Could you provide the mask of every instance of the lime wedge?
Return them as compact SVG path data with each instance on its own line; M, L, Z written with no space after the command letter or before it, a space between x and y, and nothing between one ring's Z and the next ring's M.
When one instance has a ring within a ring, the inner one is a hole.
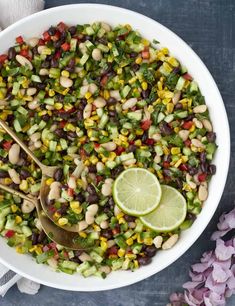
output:
M166 185L161 185L162 191L162 196L159 204L157 208L147 215L140 218L141 221L148 227L154 230L159 231L166 232L171 231L177 228L184 220L186 216L187 210L187 206L186 201L182 194L174 188Z
M161 187L157 178L154 174L145 169L141 168L129 168L121 173L116 179L113 185L113 197L115 202L119 207L122 210L129 215L138 216L144 215L149 213L155 209L159 203L161 198Z

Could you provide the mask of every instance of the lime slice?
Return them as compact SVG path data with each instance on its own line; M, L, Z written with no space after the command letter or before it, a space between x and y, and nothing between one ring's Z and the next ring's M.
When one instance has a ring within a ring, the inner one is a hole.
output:
M158 207L153 211L147 215L140 218L143 223L148 227L154 230L166 232L171 231L177 228L184 220L186 216L187 210L187 206L186 201L182 194L174 188L166 185L161 185L162 191L162 196Z
M157 178L154 174L145 169L139 168L129 168L121 173L116 179L113 185L113 197L115 202L121 210L130 215L139 216L144 215L149 213L155 209L159 203L161 198L161 187Z

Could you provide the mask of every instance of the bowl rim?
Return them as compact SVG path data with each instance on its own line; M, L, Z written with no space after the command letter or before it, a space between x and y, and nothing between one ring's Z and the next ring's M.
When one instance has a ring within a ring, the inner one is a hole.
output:
M210 210L210 214L201 225L201 228L194 232L193 239L190 240L185 247L179 250L177 254L171 262L167 262L159 269L153 269L146 273L140 274L133 280L123 279L121 283L111 285L107 282L106 286L100 288L98 285L93 288L88 286L81 289L79 287L79 282L77 287L71 287L70 285L62 284L56 284L56 282L50 281L33 276L33 271L31 275L29 270L29 272L17 267L3 259L0 253L0 262L17 273L36 282L40 282L42 284L59 289L74 291L100 291L119 288L133 284L147 278L164 269L182 256L197 240L211 220L217 208L223 193L227 178L230 160L230 132L228 119L225 106L218 88L211 74L201 59L187 43L179 36L162 24L155 20L137 12L117 6L93 3L82 3L80 4L72 4L53 7L31 15L24 18L11 25L0 33L0 39L4 35L13 30L23 23L32 20L36 17L41 15L46 17L51 13L61 12L66 8L70 7L71 9L76 8L84 8L101 9L103 8L115 10L118 12L122 12L132 16L133 18L138 17L149 22L157 24L157 26L161 28L171 36L178 40L185 48L189 50L192 55L200 64L206 73L211 83L223 110L223 114L226 131L225 137L227 148L226 154L224 157L224 172L217 197L217 202L214 207Z

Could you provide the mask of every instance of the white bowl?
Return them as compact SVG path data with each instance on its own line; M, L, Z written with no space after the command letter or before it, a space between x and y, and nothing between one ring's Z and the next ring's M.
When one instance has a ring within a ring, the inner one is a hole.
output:
M62 6L43 11L23 19L19 21L0 33L0 54L7 50L10 46L14 44L15 37L22 35L27 38L39 35L47 29L50 25L54 25L62 21L70 25L77 24L91 23L95 21L104 21L112 25L123 24L131 24L133 28L139 30L142 35L151 41L155 38L160 41L162 46L166 46L175 57L179 59L181 63L187 67L190 73L198 83L209 109L217 139L218 148L214 162L217 167L217 173L212 179L209 188L209 196L200 214L190 229L183 232L177 244L171 249L167 251L159 251L153 259L152 263L147 266L142 267L135 272L121 271L111 273L105 280L95 277L83 278L77 274L71 276L66 274L53 272L48 266L37 264L33 258L27 255L20 255L16 253L14 248L10 248L2 238L0 240L0 262L21 275L42 284L53 287L67 290L82 291L95 291L111 289L129 285L144 279L160 271L178 259L197 239L210 221L220 201L226 180L228 170L230 153L230 137L228 121L224 105L221 96L215 83L211 75L201 60L185 42L168 29L157 22L142 15L128 10L112 6L93 4L79 4L75 5Z

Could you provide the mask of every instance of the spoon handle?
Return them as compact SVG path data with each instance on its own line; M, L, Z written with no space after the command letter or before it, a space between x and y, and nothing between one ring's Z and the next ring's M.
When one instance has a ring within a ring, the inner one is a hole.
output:
M15 141L34 161L40 168L44 168L42 167L44 166L32 152L24 143L14 132L4 121L0 119L0 125Z
M0 185L0 189L4 190L14 195L19 196L19 197L29 201L32 202L34 202L34 199L31 198L25 195L25 194L11 188L5 185L1 184Z

